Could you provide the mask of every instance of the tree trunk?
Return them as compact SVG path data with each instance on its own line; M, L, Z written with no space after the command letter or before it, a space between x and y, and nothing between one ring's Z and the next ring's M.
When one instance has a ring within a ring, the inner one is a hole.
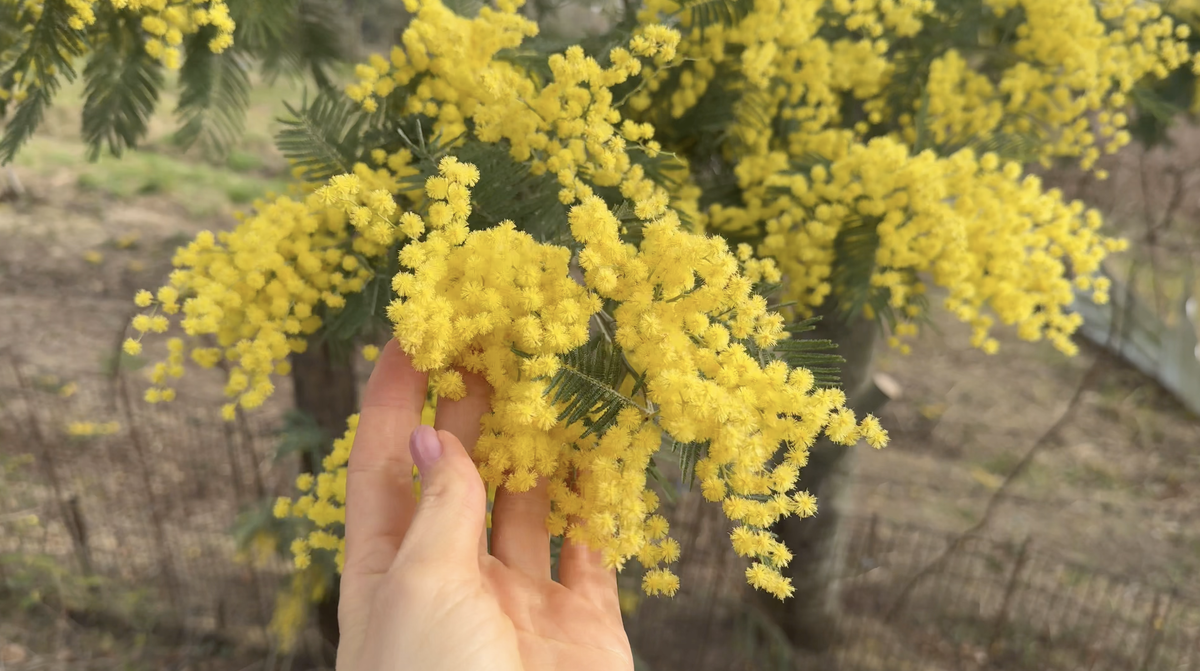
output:
M311 416L327 437L328 442L323 451L328 452L332 440L343 435L347 427L346 418L358 410L357 387L352 366L346 355L339 356L330 350L329 344L312 339L306 353L292 355L292 373L295 408ZM317 605L318 627L323 638L331 646L330 650L336 651L339 639L337 620L338 585L335 581L326 597ZM319 466L310 453L303 453L301 466L304 472L315 473Z
M801 471L799 489L808 490L818 498L818 515L807 519L788 517L773 528L795 556L784 573L793 580L794 597L782 602L768 595L761 598L761 603L773 622L783 630L794 647L818 654L834 644L838 595L836 577L841 570L845 540L840 532L842 521L851 513L850 486L855 450L821 439L811 451L809 464ZM842 365L841 382L850 406L860 415L877 410L882 396L873 392L873 353L878 327L873 320L858 318L840 324L834 317L826 317L813 337L830 339L838 344L838 353L847 361Z

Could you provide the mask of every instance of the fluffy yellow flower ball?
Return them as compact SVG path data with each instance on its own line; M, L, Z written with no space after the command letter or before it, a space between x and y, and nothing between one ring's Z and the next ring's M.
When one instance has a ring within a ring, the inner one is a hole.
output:
M600 198L586 198L568 215L584 281L572 277L570 250L538 242L508 222L483 230L469 231L470 189L480 177L474 167L446 157L426 184L430 213L409 228L426 232L400 251L401 271L392 280L397 297L388 310L399 344L429 376L436 395L456 399L466 392L458 368L482 375L492 386L491 409L473 455L488 485L524 492L546 478L551 499L549 531L598 547L609 566L622 567L633 558L648 569L642 587L650 594L674 594L680 583L665 565L678 560L679 550L646 479L651 457L667 443L691 444L704 455L694 468L705 495L740 525L734 549L756 560L749 582L782 598L792 593L790 583L779 571L792 557L777 541L747 543L739 538L765 539L769 525L788 515L812 515L816 499L793 491L810 448L821 434L846 445L863 438L878 448L887 439L875 418L855 419L840 391L814 387L812 373L775 360L769 349L784 336L783 322L754 291L750 276L779 276L771 261L740 262L723 240L686 232L672 210L646 223L639 248L621 242L619 222ZM317 529L294 548L299 566L308 565L314 547L343 551L326 529L344 519L345 466L354 426L327 459L314 491L277 507L277 514L309 518ZM614 402L571 412L572 397L555 392L577 364L574 352L606 345L632 373L620 389L609 390Z

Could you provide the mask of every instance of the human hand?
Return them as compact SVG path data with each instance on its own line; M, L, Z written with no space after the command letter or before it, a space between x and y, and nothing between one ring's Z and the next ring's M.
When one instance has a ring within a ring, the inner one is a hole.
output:
M368 384L347 474L346 551L339 606L340 643L336 667L341 671L432 671L517 670L626 671L633 668L632 655L619 610L615 572L604 568L597 552L568 541L561 551L558 582L552 581L549 535L544 522L550 507L545 481L526 493L498 492L493 509L492 547L489 555L485 525L486 491L468 452L480 435L480 419L488 409L488 385L482 378L464 373L468 394L462 401L440 400L434 428L419 425L428 382L393 341L384 348ZM414 460L422 478L422 497L416 501L411 476Z

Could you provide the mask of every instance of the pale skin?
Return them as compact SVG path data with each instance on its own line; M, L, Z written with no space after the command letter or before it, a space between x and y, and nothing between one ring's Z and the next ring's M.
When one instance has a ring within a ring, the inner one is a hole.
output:
M348 467L346 513L346 561L341 581L339 671L408 671L515 670L630 671L634 665L619 611L615 572L604 567L597 552L567 541L561 551L558 582L551 579L550 539L544 523L550 506L544 482L528 493L498 493L493 510L492 546L489 553L485 526L486 492L468 453L479 437L481 416L488 410L488 385L482 378L464 374L469 394L460 401L440 401L434 429L419 426L428 380L392 340L383 350L364 394L361 417ZM410 476L415 461L422 474L422 498L417 502Z

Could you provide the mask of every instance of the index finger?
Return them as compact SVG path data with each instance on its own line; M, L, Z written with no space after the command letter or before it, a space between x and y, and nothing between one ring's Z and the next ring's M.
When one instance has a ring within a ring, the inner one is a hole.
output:
M386 573L391 565L412 519L416 506L412 475L413 463L408 447L409 437L419 424L427 390L427 375L413 369L410 359L393 339L384 348L371 375L363 400L359 424L347 466L345 535L346 555L343 575L373 575Z

